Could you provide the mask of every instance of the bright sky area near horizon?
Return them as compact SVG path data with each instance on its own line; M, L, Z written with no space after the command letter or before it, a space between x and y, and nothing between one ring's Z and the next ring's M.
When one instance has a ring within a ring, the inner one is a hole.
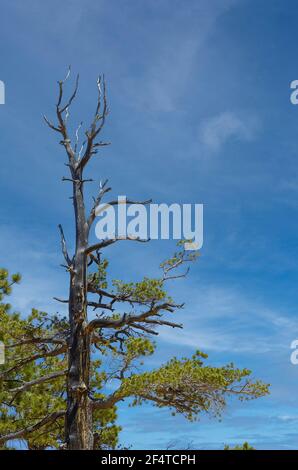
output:
M246 403L230 400L221 422L204 417L196 424L149 405L132 409L121 403L118 420L122 426L121 444L137 449L193 446L198 449L218 449L246 441L258 449L297 449L298 412L296 403L298 370L290 361L290 343L298 337L297 309L298 305L297 277L298 273L298 108L290 103L290 82L298 78L298 61L296 51L298 4L293 0L186 0L137 1L117 0L19 1L2 3L0 41L1 58L0 78L6 84L6 104L0 107L1 157L0 180L1 189L0 224L1 265L23 274L22 284L15 289L11 302L25 316L32 306L52 313L62 309L52 298L66 296L68 279L62 268L57 224L62 222L67 237L72 240L73 224L69 185L60 181L66 173L65 156L55 134L44 125L41 114L53 117L56 97L56 81L64 76L69 63L75 73L80 72L81 85L71 118L76 122L82 119L87 123L96 98L96 77L104 71L107 80L110 115L103 136L112 143L92 165L88 173L96 180L108 178L114 193L139 199L152 197L155 202L204 203L204 244L200 258L188 277L172 286L177 300L186 302L185 309L176 316L184 325L184 331L161 330L156 354L147 361L152 368L174 355L191 355L196 348L209 353L209 364L222 365L231 362L253 370L253 376L271 384L271 396ZM107 249L113 277L133 281L145 275L156 275L159 262L170 255L175 247L172 241L153 241L148 244L121 244ZM95 193L95 184L88 191Z

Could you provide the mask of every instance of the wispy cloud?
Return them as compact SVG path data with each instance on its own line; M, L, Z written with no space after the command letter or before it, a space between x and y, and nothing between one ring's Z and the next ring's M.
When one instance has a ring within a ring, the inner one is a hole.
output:
M199 133L200 142L209 150L213 152L217 152L221 150L224 145L229 141L234 140L249 142L255 138L259 128L259 121L257 118L250 116L246 116L242 117L237 113L229 111L225 111L204 121L200 126Z
M284 422L289 422L298 421L298 416L296 415L281 415L276 418Z
M184 38L180 41L176 39L172 42L165 42L157 53L155 58L149 65L145 66L143 78L129 76L123 83L125 86L125 92L129 99L129 103L137 108L151 112L173 112L177 106L177 102L186 91L187 87L186 85L189 79L198 49L198 42L193 38Z
M298 333L298 329L296 324L286 311L280 311L251 298L236 289L213 286L200 286L199 290L194 287L183 292L186 298L192 299L181 316L185 327L178 335L176 331L163 329L160 334L162 340L173 345L216 352L225 351L236 353L262 354L277 351L289 351L289 345L292 338Z
M180 2L166 2L167 7L159 5L151 5L150 10L151 14L155 13L154 35L151 39L144 55L139 58L142 68L141 76L137 73L133 77L128 69L122 83L124 96L128 97L130 104L143 111L156 112L171 112L184 107L183 100L197 85L195 78L197 69L204 60L208 41L214 32L218 21L222 15L239 3L239 0L213 0L206 2L200 0L182 9L178 8ZM168 28L164 30L165 13L170 21ZM145 45L148 39L144 38Z

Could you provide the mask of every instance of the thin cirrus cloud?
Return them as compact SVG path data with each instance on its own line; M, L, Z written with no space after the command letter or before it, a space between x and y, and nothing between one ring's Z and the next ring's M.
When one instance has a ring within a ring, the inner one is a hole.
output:
M272 305L267 305L236 289L219 287L215 285L210 286L202 283L199 291L193 286L185 289L186 298L192 298L192 305L186 304L184 312L178 314L183 323L185 328L177 334L175 330L163 329L160 333L160 337L163 342L192 349L201 348L207 352L222 352L227 351L235 353L246 353L259 355L275 351L282 355L288 350L291 339L295 337L298 331L295 322L286 310L280 310Z
M255 139L260 127L260 122L255 116L246 116L242 117L240 114L230 111L226 111L205 120L199 128L199 138L202 145L208 150L215 153L219 152L229 141L240 141L249 142Z
M206 50L209 46L209 40L216 31L216 27L221 17L229 10L238 4L240 0L212 0L208 2L198 1L184 9L171 8L170 22L165 30L164 25L164 17L158 4L159 13L154 23L155 35L147 45L146 54L142 54L138 59L139 66L135 74L131 75L131 70L126 66L123 79L119 86L123 89L122 94L130 105L143 112L168 113L184 108L184 100L190 91L194 95L194 88L198 85L195 81L196 71L206 56ZM123 61L121 55L118 60ZM151 6L153 10L157 7Z

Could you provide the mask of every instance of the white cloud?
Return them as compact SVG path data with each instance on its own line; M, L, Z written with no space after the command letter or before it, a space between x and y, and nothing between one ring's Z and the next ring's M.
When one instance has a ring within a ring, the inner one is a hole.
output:
M296 421L298 420L298 416L296 415L280 415L282 416L277 416L277 420L278 419L284 422L289 422Z
M243 353L252 353L252 352L260 354L268 352L272 349L266 338L255 338L252 344L251 337L245 338L242 336L227 332L223 332L224 327L218 328L214 327L210 328L203 327L195 332L189 332L189 329L179 332L179 334L171 330L164 330L160 333L160 337L166 342L181 346L190 348L193 350L199 349L205 351Z
M250 297L236 289L224 288L216 286L200 286L199 290L193 286L184 288L184 298L192 299L186 306L184 312L178 312L176 320L184 323L184 329L179 331L164 328L160 330L160 338L167 343L194 349L201 349L205 351L227 351L237 353L264 354L276 351L283 354L288 352L290 342L298 333L298 329L294 320L285 312L281 312Z
M250 141L254 139L259 128L259 122L257 118L250 116L246 116L242 117L238 114L230 111L226 111L221 113L206 120L200 125L199 134L201 143L209 150L213 152L217 152L230 140Z

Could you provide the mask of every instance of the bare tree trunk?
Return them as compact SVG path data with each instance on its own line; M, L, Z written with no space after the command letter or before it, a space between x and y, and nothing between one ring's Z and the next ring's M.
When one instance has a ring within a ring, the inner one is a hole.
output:
M100 187L99 195L95 201L93 208L87 220L85 209L83 189L84 183L83 175L84 169L93 155L97 153L99 148L109 144L95 141L103 128L108 111L106 97L106 91L104 78L98 77L97 84L98 95L94 117L89 130L85 132L86 140L80 152L77 152L80 126L76 129L76 139L73 146L66 126L69 113L69 109L76 95L79 81L78 75L74 91L66 103L62 105L63 97L63 87L70 75L70 68L64 80L58 82L59 89L58 100L56 105L57 125L53 124L44 116L45 121L49 127L62 136L60 143L64 147L68 157L68 165L70 172L70 178L63 178L64 181L71 181L73 185L73 199L76 234L76 242L75 253L72 259L68 255L63 229L59 226L61 234L62 250L66 263L66 267L70 274L69 302L69 313L70 333L68 343L67 405L65 424L65 440L66 448L73 450L90 450L94 447L92 401L90 397L90 365L91 345L87 314L87 258L91 251L88 245L88 240L90 227L95 218L95 210L103 195L109 188ZM85 143L85 152L81 154Z
M69 350L69 369L67 389L67 406L65 430L67 448L72 450L77 449L93 449L93 433L92 412L91 403L89 397L90 363L90 339L86 329L87 321L87 260L86 250L88 242L88 227L86 223L83 190L82 175L76 173L73 177L73 198L75 215L76 233L76 246L72 269L70 273L69 309L70 327Z

